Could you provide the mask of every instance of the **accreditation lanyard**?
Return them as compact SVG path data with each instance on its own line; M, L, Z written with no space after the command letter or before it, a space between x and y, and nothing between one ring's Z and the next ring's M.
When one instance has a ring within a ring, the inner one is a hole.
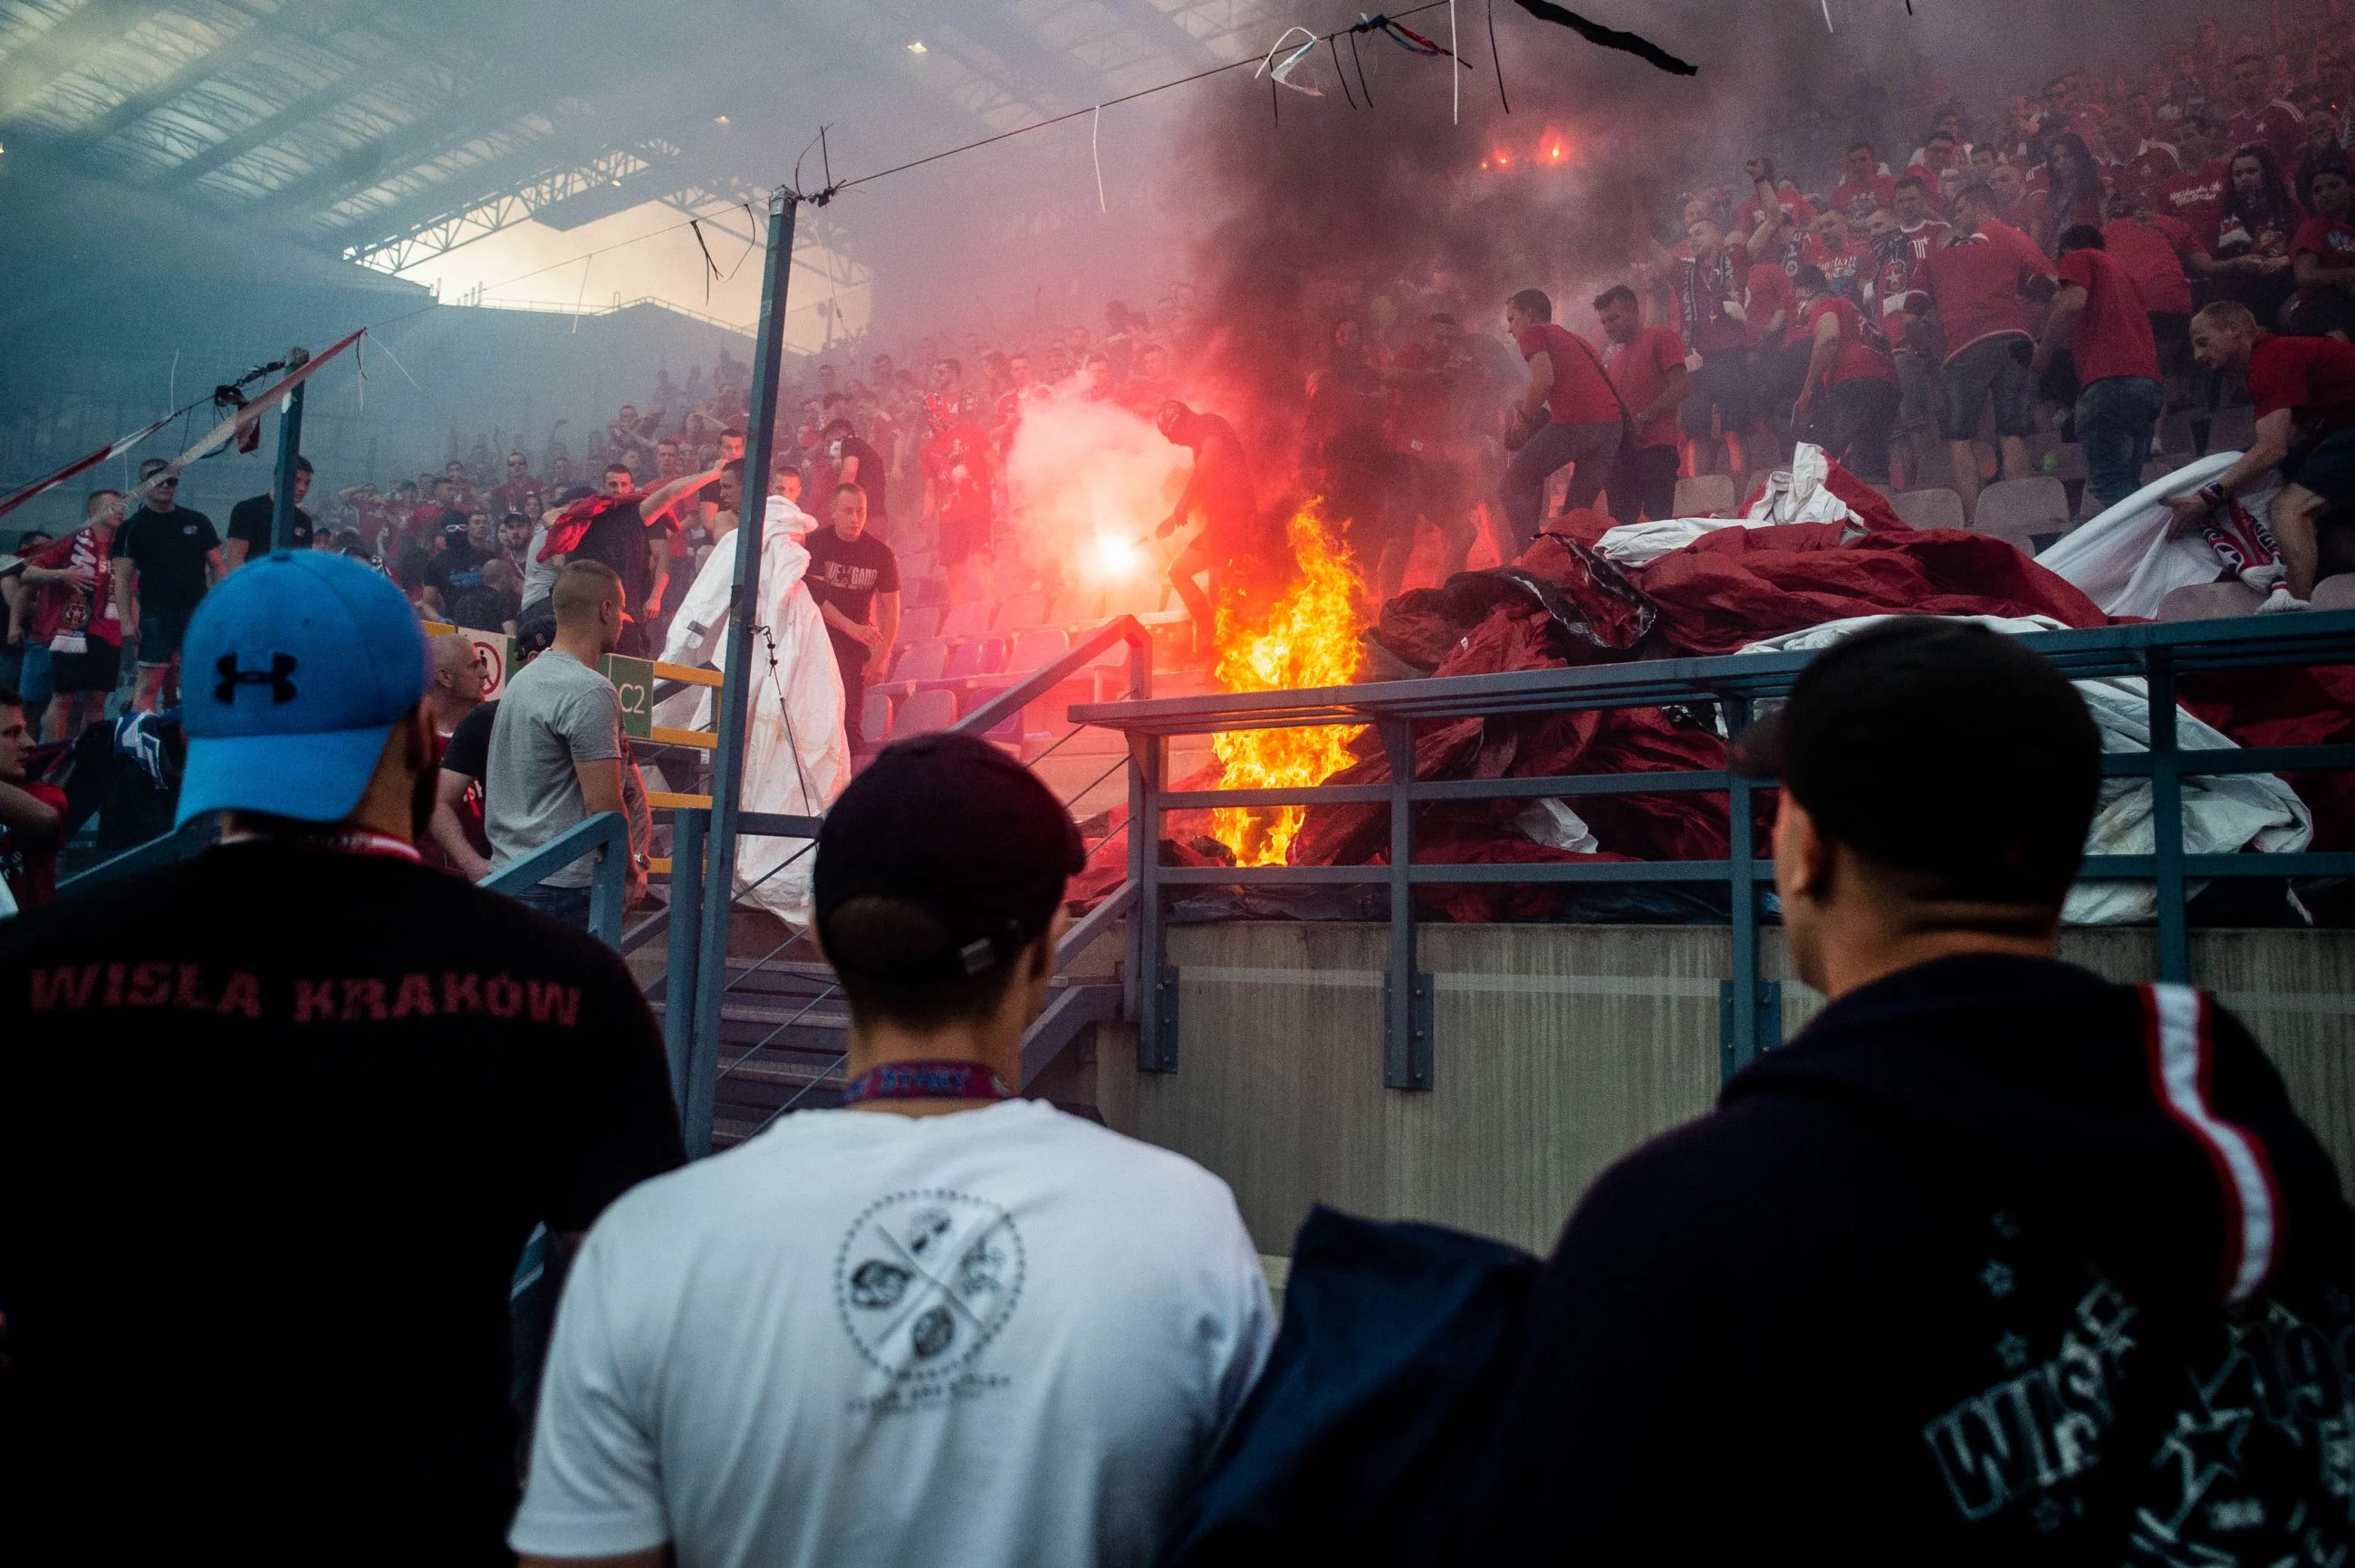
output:
M995 1072L981 1063L950 1061L916 1061L885 1063L865 1072L848 1084L842 1103L847 1105L870 1100L961 1099L1000 1101L1014 1098L1013 1093Z
M253 844L277 844L344 854L397 859L421 864L422 856L412 844L391 836L363 829L341 829L314 833L272 833L243 829L223 834L222 845Z

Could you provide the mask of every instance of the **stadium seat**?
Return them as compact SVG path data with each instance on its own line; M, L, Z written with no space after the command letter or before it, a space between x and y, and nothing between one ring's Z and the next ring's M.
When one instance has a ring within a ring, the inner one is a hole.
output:
M1677 481L1672 506L1673 515L1678 517L1731 515L1736 508L1737 499L1732 478L1721 475L1707 475L1680 478Z
M905 608L945 605L947 598L947 585L943 580L935 577L911 581L903 579L902 602Z
M903 645L931 640L938 635L943 613L940 606L928 606L904 612L898 635Z
M1005 640L993 636L972 637L959 644L950 657L945 673L946 677L953 679L994 676L1002 671L1007 649Z
M2185 621L2215 619L2253 614L2265 597L2238 580L2228 581L2181 587L2169 592L2161 602L2157 617L2160 621Z
M950 640L977 636L989 631L994 607L986 602L975 601L951 606L941 627L941 636Z
M1979 496L1971 527L1977 532L2004 539L2031 556L2074 527L2065 490L2060 479L2041 475L2023 479L2000 480L1987 486Z
M1071 630L1099 624L1104 618L1102 594L1096 590L1067 590L1055 600L1048 614L1046 624Z
M1068 634L1060 628L1037 628L1020 633L1015 639L1004 669L1006 674L1022 674L1040 668L1069 652L1071 644Z
M946 730L956 720L957 706L955 694L946 690L932 690L914 694L901 700L894 712L890 735L893 740Z
M1916 528L1962 528L1966 527L1960 495L1949 488L1905 490L1893 496L1893 507L1902 520Z
M1043 593L1029 592L1009 596L999 606L991 629L1002 633L1018 633L1049 624L1047 598Z
M892 670L890 679L893 683L937 679L944 674L948 660L948 645L939 639L904 645Z
M2324 580L2318 583L2310 601L2315 609L2355 609L2355 573L2343 573Z
M863 744L871 745L879 744L890 733L892 708L891 698L880 689L870 689L865 694L860 734L853 739L854 745Z

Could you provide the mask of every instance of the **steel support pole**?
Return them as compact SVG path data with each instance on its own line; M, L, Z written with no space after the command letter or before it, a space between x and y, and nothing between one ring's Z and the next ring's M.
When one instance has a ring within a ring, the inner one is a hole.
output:
M771 468L798 197L781 187L770 197L764 275L753 358L751 389L723 677L719 709L718 746L712 754L710 821L694 1002L694 1049L698 1054L716 1051L720 1032L737 849L737 819L741 805L753 662L751 623L757 609L768 478ZM711 1130L706 1115L703 1125L686 1127L689 1148L709 1151Z
M2159 979L2188 983L2190 976L2188 947L2188 891L2184 868L2184 832L2176 715L2175 675L2170 651L2154 648L2148 655L2147 681L2156 876L2155 888Z
M708 814L696 809L681 809L674 813L665 1003L664 1031L675 1103L685 1126L694 1091L694 1067L700 1060L695 1051L694 1019L700 994L696 979L698 960L704 890L703 858ZM709 1138L708 1116L703 1135Z
M1755 1061L1761 1051L1759 934L1753 834L1753 791L1749 780L1737 774L1732 778L1728 794L1729 815L1731 1022L1727 1027L1732 1044L1730 1059L1722 1064L1727 1077ZM1723 703L1729 734L1738 735L1750 720L1753 705L1745 699L1735 698Z
M1380 737L1391 773L1389 860L1389 952L1384 990L1384 1083L1390 1088L1422 1091L1433 1088L1430 1028L1432 1016L1431 978L1418 970L1411 879L1412 860L1412 805L1405 791L1416 779L1414 731L1412 720L1386 720L1380 725Z
M298 383L287 395L281 416L278 448L274 471L272 536L272 550L291 550L297 547L293 533L295 475L300 445L306 383ZM289 359L295 366L307 361L308 352L297 348Z

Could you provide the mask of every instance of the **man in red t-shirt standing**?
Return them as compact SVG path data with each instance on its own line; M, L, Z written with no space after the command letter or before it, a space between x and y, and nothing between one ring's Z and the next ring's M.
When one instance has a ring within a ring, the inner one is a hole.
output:
M2188 225L2158 209L2156 193L2147 190L2122 202L2113 199L2113 211L2127 207L2126 215L2115 217L2103 229L2106 255L2134 281L2143 300L2160 355L2162 370L2181 369L2189 357L2189 324L2192 303L2189 272L2192 257L2205 255L2205 248Z
M2232 66L2233 112L2226 125L2227 143L2233 148L2253 144L2267 145L2283 169L2296 168L2305 138L2302 116L2295 107L2268 94L2271 67L2263 56L2253 52L2241 55Z
M2024 477L2030 473L2024 438L2032 432L2037 379L2028 367L2040 308L2026 292L2051 276L2050 264L2027 237L1993 217L1996 197L1987 186L1972 185L1957 194L1953 240L1924 261L1918 275L1939 315L1947 352L1941 373L1945 400L1943 418L1956 482L1967 512L1980 489L1977 461L1972 446L1984 408L1991 400L2005 477Z
M1639 298L1628 285L1620 283L1592 302L1608 342L1604 368L1629 413L1635 440L1622 450L1607 482L1610 516L1621 524L1672 517L1679 453L1677 411L1691 388L1685 345L1668 327L1641 325Z
M122 493L109 489L93 492L87 500L85 526L47 545L28 558L24 579L37 592L27 625L27 640L49 650L52 696L45 718L37 711L33 717L43 741L73 741L87 724L102 720L108 699L119 684L123 632L118 597L112 591L112 555L123 503Z
M54 894L55 869L68 803L62 790L28 779L27 760L36 742L17 693L0 687L0 881L13 908L0 907L0 916L48 901Z
M1689 394L1680 408L1680 426L1693 443L1690 471L1696 475L1716 470L1708 449L1713 433L1722 433L1725 449L1724 473L1737 477L1745 472L1741 433L1752 423L1753 402L1749 366L1745 298L1750 273L1746 255L1737 255L1714 220L1703 216L1687 225L1691 254L1665 267L1671 300L1671 327L1701 362L1691 373Z
M1892 204L1897 181L1892 176L1879 172L1877 153L1870 142L1858 141L1847 152L1842 182L1828 194L1829 208L1843 212L1852 229L1861 229L1873 209Z
M1516 450L1503 476L1501 499L1518 549L1527 549L1538 535L1545 485L1552 472L1574 464L1566 503L1571 509L1589 507L1601 491L1620 450L1625 427L1619 399L1591 347L1552 321L1551 299L1540 290L1525 289L1509 297L1504 322L1530 371L1527 388L1512 410Z
M2261 332L2253 312L2237 302L2217 302L2193 316L2192 337L2195 357L2208 370L2244 372L2256 417L2254 439L2247 451L2217 478L2192 494L2166 497L2178 533L2193 528L2212 509L2224 506L2278 465L2285 483L2272 501L2268 517L2285 567L2284 587L2296 601L2309 600L2318 577L2355 569L2355 528L2339 519L2355 500L2355 346L2328 338L2279 336Z
M2030 368L2041 375L2064 345L2071 354L2079 388L2073 424L2086 464L2086 489L2102 509L2115 505L2137 492L2165 400L2157 350L2146 304L2131 277L2107 255L2103 231L2079 224L2060 235L2059 286L2035 350Z
M1890 476L1890 436L1900 406L1897 373L1878 333L1853 304L1832 293L1821 269L1803 265L1793 281L1798 304L1794 342L1805 345L1807 357L1801 375L1795 412L1795 429L1806 427L1828 455L1868 482L1886 483ZM1810 419L1819 388L1824 400L1820 413Z

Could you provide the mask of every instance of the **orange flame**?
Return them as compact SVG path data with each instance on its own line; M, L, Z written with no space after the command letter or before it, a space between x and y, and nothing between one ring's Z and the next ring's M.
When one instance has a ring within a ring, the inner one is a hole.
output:
M1218 680L1226 690L1242 692L1345 685L1355 677L1359 654L1361 583L1348 552L1329 540L1317 518L1305 511L1292 519L1287 532L1300 574L1257 628L1236 627L1223 609L1220 613ZM1273 788L1316 784L1356 760L1347 747L1363 726L1343 725L1220 732L1212 736L1212 747L1222 766L1221 788ZM1212 812L1212 832L1246 866L1284 864L1288 848L1305 818L1303 806L1220 808Z

